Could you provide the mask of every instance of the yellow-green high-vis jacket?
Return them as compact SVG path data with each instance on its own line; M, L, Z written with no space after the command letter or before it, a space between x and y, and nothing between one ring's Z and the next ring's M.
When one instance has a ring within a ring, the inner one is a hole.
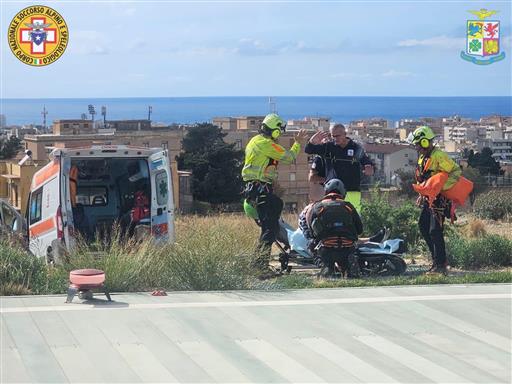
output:
M277 165L279 161L285 164L291 164L296 158L300 150L300 144L296 141L291 147L289 151L270 138L260 134L255 136L250 140L245 149L245 162L242 171L242 177L244 181L258 181L268 183L272 183L277 177Z
M448 154L437 148L434 148L428 156L420 155L418 161L418 165L416 173L416 178L418 182L424 181L433 175L439 172L445 172L449 175L448 179L442 189L444 191L449 189L455 185L461 175L462 172L460 168L457 164Z

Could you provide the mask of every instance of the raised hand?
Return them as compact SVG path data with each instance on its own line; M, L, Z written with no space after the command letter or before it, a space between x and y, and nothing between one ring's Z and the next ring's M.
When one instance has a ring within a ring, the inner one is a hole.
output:
M328 131L318 131L310 138L309 142L312 144L321 144L328 140L330 136Z

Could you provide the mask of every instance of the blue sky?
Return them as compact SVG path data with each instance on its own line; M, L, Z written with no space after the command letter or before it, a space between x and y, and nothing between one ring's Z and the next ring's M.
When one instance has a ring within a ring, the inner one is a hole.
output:
M7 43L7 27L13 16L24 7L38 3L1 1L1 89L3 98L67 97L246 96L263 95L298 96L316 95L371 96L511 96L511 69L512 46L511 29L511 2L442 1L260 2L150 2L52 1L40 3L55 8L65 19L69 27L70 39L66 52L57 62L45 67L30 67L17 60L12 54ZM465 49L465 20L475 18L467 11L481 8L500 11L494 18L501 21L501 49L507 55L505 60L486 66L479 66L462 60L459 53Z

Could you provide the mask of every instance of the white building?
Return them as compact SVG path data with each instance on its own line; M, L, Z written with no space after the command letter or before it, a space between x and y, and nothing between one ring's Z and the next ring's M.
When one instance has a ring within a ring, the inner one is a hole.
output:
M319 130L323 130L325 131L329 129L330 125L330 117L304 117L303 119L297 120L287 120L287 128L294 129Z
M452 141L458 143L474 142L480 139L486 138L487 134L487 127L483 127L478 125L448 125L443 127L444 133L443 137L444 141Z
M365 150L376 166L375 174L375 178L382 181L387 184L391 184L393 176L395 175L398 170L409 171L414 171L416 167L418 156L416 151L409 145L385 144L365 144Z
M482 140L479 144L479 150L485 147L489 147L493 152L493 156L497 161L501 161L512 162L512 138L510 139L504 139Z

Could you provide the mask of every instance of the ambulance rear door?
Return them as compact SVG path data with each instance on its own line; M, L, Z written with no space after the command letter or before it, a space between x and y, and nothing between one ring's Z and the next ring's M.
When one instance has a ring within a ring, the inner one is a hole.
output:
M151 233L158 240L174 242L175 238L174 219L174 204L172 182L172 178L170 170L170 164L166 149L153 154L149 158L149 166L151 182Z
M29 247L31 252L38 257L47 257L54 241L63 237L62 226L62 216L60 210L60 175L61 171L60 158L56 156L52 161L34 175L32 182L29 202L27 220L28 218Z

